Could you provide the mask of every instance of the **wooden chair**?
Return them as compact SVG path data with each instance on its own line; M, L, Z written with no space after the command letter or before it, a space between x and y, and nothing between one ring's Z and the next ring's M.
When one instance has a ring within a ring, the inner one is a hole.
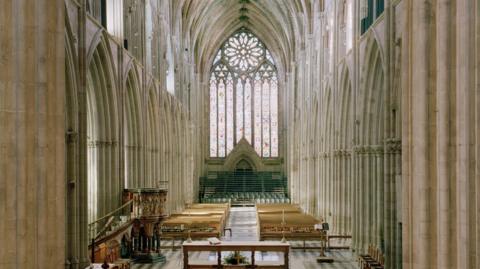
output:
M384 256L380 250L380 249L375 246L369 244L367 254L359 255L358 259L360 267L360 268L365 269L384 269Z

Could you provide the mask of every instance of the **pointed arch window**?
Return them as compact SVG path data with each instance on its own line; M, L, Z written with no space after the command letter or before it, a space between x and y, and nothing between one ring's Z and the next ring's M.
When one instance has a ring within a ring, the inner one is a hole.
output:
M259 156L266 158L274 158L278 156L278 83L277 70L271 54L262 42L253 34L247 30L243 29L229 37L219 50L215 58L211 69L210 80L210 156L224 158L230 153L238 142L243 138L254 147Z

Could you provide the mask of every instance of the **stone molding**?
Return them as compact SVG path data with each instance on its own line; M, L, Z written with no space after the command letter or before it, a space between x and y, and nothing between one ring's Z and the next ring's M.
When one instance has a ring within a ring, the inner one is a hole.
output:
M87 144L89 148L111 147L115 147L119 144L118 143L117 141L105 141L98 140L94 141L89 141Z
M385 140L386 145L385 146L385 152L388 154L400 154L402 146L401 139L395 138L389 138Z
M371 154L380 155L384 154L385 150L385 147L382 145L358 145L353 147L353 152L358 155L363 155L367 154L369 155Z
M75 144L78 140L78 133L74 132L67 132L66 135L66 140L67 144Z

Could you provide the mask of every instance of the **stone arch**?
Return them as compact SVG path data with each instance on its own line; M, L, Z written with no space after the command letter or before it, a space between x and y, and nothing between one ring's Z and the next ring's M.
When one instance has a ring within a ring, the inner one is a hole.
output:
M324 134L324 146L323 151L326 152L334 148L327 148L329 147L333 147L334 143L333 141L334 137L334 118L333 120L334 112L334 95L330 86L328 85L324 94L325 105L324 112L324 124L323 128Z
M158 186L158 182L161 178L159 174L160 172L159 168L160 158L160 150L159 145L160 139L159 128L160 130L159 107L157 93L153 84L148 92L146 116L146 139L145 143L146 147L146 156L147 154L146 163L145 176L149 187L153 187Z
M75 44L75 39L67 13L66 12L65 43L65 133L65 165L66 205L66 218L65 233L66 237L65 244L66 263L75 266L83 262L87 252L85 236L87 231L86 220L87 193L85 193L87 184L83 178L85 169L85 154L80 154L87 150L80 147L80 140L85 142L85 128L80 128L80 110L85 111L85 99L79 96L78 59Z
M239 170L246 171L253 171L254 169L253 165L248 161L249 160L244 158L238 161L235 166L235 171L241 171Z
M362 70L361 99L361 111L362 115L361 124L361 136L364 140L361 142L365 145L380 143L383 139L383 126L384 122L383 118L384 92L384 71L382 58L380 49L376 40L371 38L367 45L365 57Z
M350 77L350 73L348 68L345 64L342 69L339 88L340 92L340 128L339 132L341 133L339 144L339 148L346 149L351 148L353 143L352 116L352 108L353 104L352 99L352 82Z
M332 155L335 148L335 121L334 117L335 111L335 102L334 93L332 92L332 88L328 85L325 95L325 101L326 105L325 110L325 123L324 130L325 134L324 145L324 156L326 171L326 179L333 179L333 175L331 169L327 169L332 166ZM326 217L329 216L331 218L333 209L331 205L333 205L333 184L329 183L328 180L325 180L322 189L324 200L322 203L324 205L324 209L321 215ZM329 223L331 219L328 218Z
M161 139L160 146L161 150L160 161L161 159L160 165L162 180L169 181L170 183L170 179L168 177L168 169L167 165L168 155L168 137L169 131L167 115L166 92L163 91L159 93L161 94L160 103L160 116L159 114L160 120L160 141Z
M140 79L135 65L133 63L127 71L125 78L124 121L125 161L125 185L129 188L136 188L142 186L146 183L144 175L144 162L143 132L144 130L143 105L141 93Z
M96 48L92 48L87 65L88 67L86 84L87 84L87 156L88 184L89 222L109 212L119 206L120 198L121 194L118 179L118 121L116 87L114 67L112 63L110 51L106 37L100 31L97 36L98 40Z
M381 51L376 39L370 37L365 48L365 56L362 64L360 89L358 110L356 111L359 116L359 120L357 137L358 141L356 156L356 162L359 168L356 175L358 178L356 185L359 191L356 200L354 211L358 211L354 215L355 227L353 244L355 248L363 251L367 248L368 244L375 244L380 245L383 238L383 227L380 223L383 218L384 206L383 200L384 190L384 177L383 173L384 165L384 129L385 115L384 111L385 101L384 69L381 55Z
M173 138L175 137L173 125L172 109L171 95L166 92L163 92L164 97L163 102L163 116L162 116L164 125L162 129L164 148L164 154L163 158L165 166L164 167L165 173L164 171L165 178L168 182L168 187L169 191L167 195L167 200L173 201L177 200L176 196L176 192L178 187L175 181L174 151ZM168 204L168 211L173 213L176 209L176 204L172 202Z
M78 98L77 94L78 94L77 74L78 72L77 67L78 65L77 60L76 49L74 45L75 42L68 18L65 29L65 49L66 47L65 56L66 60L65 64L66 70L65 76L66 82L66 127L67 131L76 131L78 127Z
M175 186L175 191L174 193L176 197L183 197L182 174L182 169L180 165L182 157L180 155L182 142L181 137L180 119L181 117L178 103L172 103L171 110L171 116L172 134L170 142L169 142L172 146L172 158L173 170L172 176ZM177 200L178 202L175 209L178 210L183 206L180 201L184 200L181 198Z
M339 142L336 154L339 165L342 168L339 173L339 198L337 204L342 205L338 210L336 217L337 231L341 234L351 234L351 215L350 198L353 191L352 186L352 175L350 174L352 162L351 152L353 147L353 113L352 84L348 67L344 65L341 73L339 85L340 97L339 105L340 113L339 119L340 123L339 130Z
M245 138L242 138L237 145L230 153L225 159L224 166L227 171L234 171L237 164L239 162L242 160L245 160L250 163L254 171L265 171L265 166L262 161L260 157L252 146L248 142Z

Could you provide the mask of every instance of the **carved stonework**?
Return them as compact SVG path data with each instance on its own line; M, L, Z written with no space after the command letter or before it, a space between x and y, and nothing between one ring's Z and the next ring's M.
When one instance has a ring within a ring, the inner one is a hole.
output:
M385 147L382 145L357 145L359 146L354 146L353 151L355 154L360 155L364 155L366 154L371 155L382 155L385 151Z
M402 145L401 140L397 138L389 138L385 140L386 146L385 152L388 154L400 154Z
M384 153L384 146L382 145L374 145L370 146L370 148L371 154L378 155L383 155Z
M357 155L361 155L366 153L366 147L362 145L358 145L353 147L353 152Z
M87 146L90 148L101 148L112 147L116 147L118 143L117 141L104 141L97 140L93 141L88 141Z
M125 190L124 196L126 201L133 200L132 210L134 217L141 218L151 218L162 217L166 214L165 207L167 191L163 189L155 189L131 189Z
M66 135L66 140L67 144L73 144L77 142L78 138L78 133L74 132L67 132Z
M166 217L165 203L166 203L167 190L159 188L143 188L141 189L128 189L124 190L124 202L132 201L131 213L134 220L131 232L132 243L131 249L133 249L132 258L135 260L141 260L150 263L157 257L162 255L159 253L160 247L160 240L158 235L160 222Z

